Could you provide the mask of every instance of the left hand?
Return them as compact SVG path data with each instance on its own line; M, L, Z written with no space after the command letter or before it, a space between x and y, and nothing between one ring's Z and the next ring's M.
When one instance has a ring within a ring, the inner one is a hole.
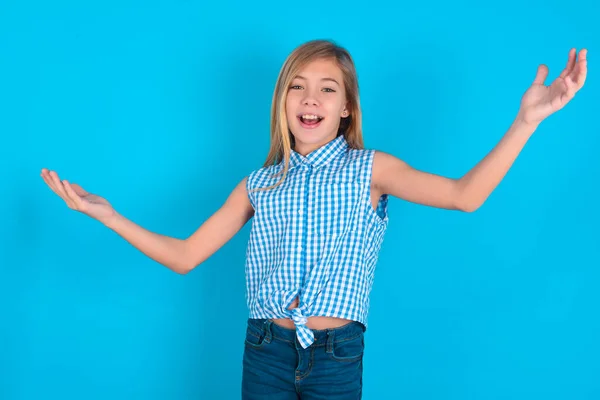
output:
M583 86L586 79L587 71L586 49L582 49L579 54L579 60L577 60L577 50L573 48L569 51L569 55L566 67L558 77L554 80L550 86L545 86L544 82L548 74L548 67L543 64L538 67L537 74L532 85L524 94L521 101L521 107L519 111L519 116L522 121L528 124L538 124L543 120L553 113L563 108L575 95Z

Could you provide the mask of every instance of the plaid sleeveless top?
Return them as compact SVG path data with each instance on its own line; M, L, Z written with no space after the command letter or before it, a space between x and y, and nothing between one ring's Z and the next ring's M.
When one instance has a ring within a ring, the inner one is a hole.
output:
M292 150L289 170L285 180L276 188L263 191L253 191L253 189L266 187L278 182L280 176L273 176L283 170L283 162L253 171L247 178L248 196L255 211L246 253L246 297L250 318L289 318L294 321L299 342L305 349L314 341L313 333L305 325L309 316L330 316L357 321L366 326L369 307L369 297L373 282L376 263L388 222L387 210L388 196L382 195L375 210L371 203L371 178L374 150L350 149L343 135L338 137L305 157ZM287 309L297 296L300 304L292 310Z

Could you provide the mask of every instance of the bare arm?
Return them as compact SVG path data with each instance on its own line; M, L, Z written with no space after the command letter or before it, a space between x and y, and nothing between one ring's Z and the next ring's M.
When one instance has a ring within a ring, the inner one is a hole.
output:
M247 222L253 215L253 209L248 198L244 179L236 187L229 196L224 204L189 237L183 240L154 233L147 230L118 214L104 224L146 255L176 272L182 274L186 274L210 257L232 238Z
M199 227L197 231L184 242L185 266L188 271L194 268L206 260L234 236L247 222L254 214L254 210L248 198L245 178L236 187L222 207L215 213L203 224Z
M587 74L587 49L581 49L578 60L576 48L571 48L569 52L566 66L559 76L547 87L544 83L548 74L548 66L539 65L534 81L522 98L519 112L516 119L499 143L474 167L460 179L452 179L416 170L397 158L384 153L377 153L374 160L372 181L373 195L388 194L413 202L440 208L455 209L470 212L479 208L501 181L539 124L550 115L561 109L574 98L575 94L583 87Z
M433 207L472 212L478 209L502 180L512 165L536 127L516 120L500 142L479 163L460 179L449 178L417 170L413 168L405 162L391 155L381 152L376 153L373 166L373 179L372 183L377 192L389 194L408 201Z
M246 178L239 183L229 196L225 203L187 239L183 240L154 233L138 225L116 212L112 206L103 198L88 192L78 185L59 178L56 172L43 169L41 175L47 185L66 202L69 208L79 211L99 221L114 231L136 248L152 259L174 271L184 275L211 256L238 232L253 215L254 211L247 196L246 185Z

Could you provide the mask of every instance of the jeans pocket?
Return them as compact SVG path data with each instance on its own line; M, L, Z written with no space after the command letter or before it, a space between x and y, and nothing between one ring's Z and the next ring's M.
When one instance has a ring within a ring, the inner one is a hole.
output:
M332 351L328 354L333 360L343 362L354 362L362 359L364 351L364 334L361 333L351 338L346 338L338 340L334 340Z
M258 348L262 347L265 342L265 331L257 326L251 323L249 323L246 330L245 343L248 346L252 348Z

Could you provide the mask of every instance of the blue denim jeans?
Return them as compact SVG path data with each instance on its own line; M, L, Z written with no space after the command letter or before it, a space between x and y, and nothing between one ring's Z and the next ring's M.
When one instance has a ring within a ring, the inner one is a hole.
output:
M358 322L352 322L338 328L322 330L313 330L315 341L310 347L303 349L296 337L295 330L282 327L267 319L248 319L243 358L242 400L290 400L294 399L315 400L339 400L362 399L362 385L364 338L365 326Z

